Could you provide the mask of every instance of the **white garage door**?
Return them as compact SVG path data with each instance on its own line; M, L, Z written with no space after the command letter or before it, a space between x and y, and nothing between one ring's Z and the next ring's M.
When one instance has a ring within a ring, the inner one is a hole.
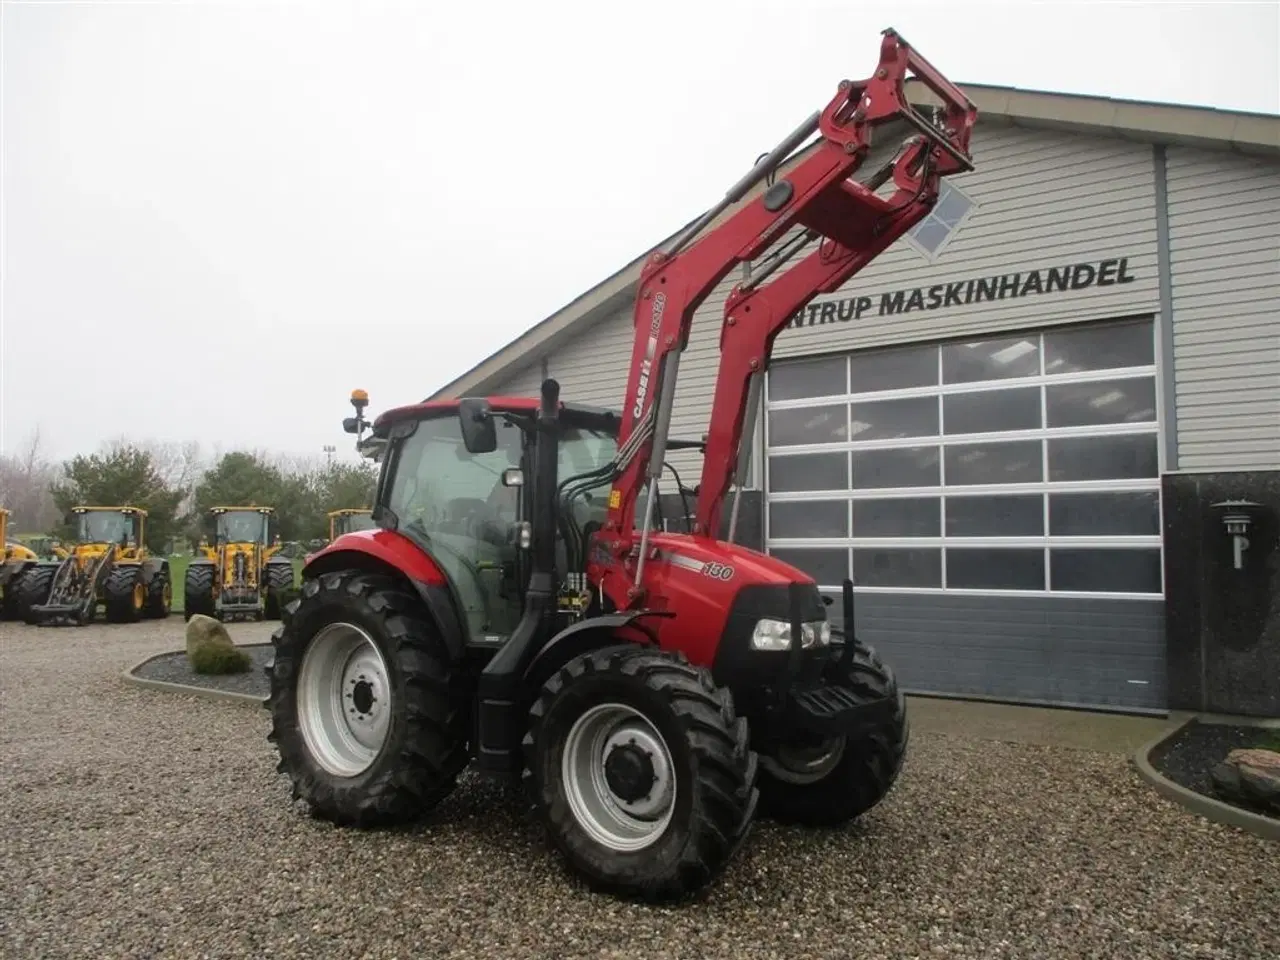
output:
M971 341L930 344L774 363L767 395L766 537L769 551L808 571L833 593L850 574L856 583L858 632L894 658L905 686L921 690L1060 703L1163 707L1164 690L1162 566L1154 325L1150 317Z

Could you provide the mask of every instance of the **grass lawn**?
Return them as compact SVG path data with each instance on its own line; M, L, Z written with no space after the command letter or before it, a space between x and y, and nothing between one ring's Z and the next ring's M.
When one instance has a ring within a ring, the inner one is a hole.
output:
M172 583L172 612L179 613L184 610L184 596L185 574L191 558L187 556L177 556L168 558ZM300 582L303 559L294 559L295 582Z

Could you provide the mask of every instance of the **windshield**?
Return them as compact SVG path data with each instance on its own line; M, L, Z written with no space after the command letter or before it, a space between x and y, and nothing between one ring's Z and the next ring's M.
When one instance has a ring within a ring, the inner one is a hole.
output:
M571 427L563 435L559 449L558 470L559 482L565 494L571 491L564 484L573 477L591 472L611 461L615 455L617 447L615 438L607 434ZM572 500L572 512L580 527L592 522L604 524L607 513L607 492L610 482L607 477L587 488L585 494L580 494Z
M228 542L266 542L266 531L267 517L258 511L231 511L217 515L216 534L219 541Z
M84 543L122 543L134 536L134 517L114 511L89 511L80 515L78 526L78 540Z

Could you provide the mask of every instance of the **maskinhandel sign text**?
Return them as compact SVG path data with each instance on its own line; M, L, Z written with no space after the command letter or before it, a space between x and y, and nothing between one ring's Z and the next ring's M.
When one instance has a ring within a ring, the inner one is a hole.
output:
M881 294L877 300L870 296L856 296L834 301L810 304L792 316L788 327L798 328L860 319L875 306L875 316L902 314L917 310L930 310L1058 292L1075 291L1097 286L1107 286L1134 282L1135 278L1129 271L1127 257L1062 266L990 277L967 279Z

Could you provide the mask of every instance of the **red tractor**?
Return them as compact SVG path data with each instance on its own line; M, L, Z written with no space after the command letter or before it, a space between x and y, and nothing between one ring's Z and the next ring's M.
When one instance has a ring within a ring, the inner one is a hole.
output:
M684 897L713 882L741 846L757 811L792 822L835 826L865 813L887 794L899 773L909 735L904 701L891 670L852 633L852 583L844 582L844 631L831 629L819 585L803 571L733 542L736 511L722 540L721 505L748 462L750 427L775 337L816 294L834 291L933 209L942 176L973 169L969 145L975 106L894 32L886 30L875 75L862 82L843 81L833 99L753 168L718 205L645 265L637 289L633 358L621 413L561 401L555 381L544 381L540 398L465 398L400 407L377 416L366 439L363 390L343 428L382 463L374 510L378 529L347 533L308 560L300 598L286 608L269 669L273 741L295 792L319 816L345 826L391 825L418 818L448 795L465 769L526 780L551 839L574 869L599 888L655 900ZM668 437L678 368L696 308L737 264L759 263L726 300L709 434L693 445ZM654 513L667 450L692 445L704 452L690 533L660 532ZM869 152L873 130L903 120L914 132L890 162L862 183L851 179ZM908 70L935 93L943 106L926 118L904 98ZM763 281L804 248L797 240L766 260L759 259L793 227L814 249L767 285ZM715 222L766 178L767 188ZM817 143L792 157L816 131Z

